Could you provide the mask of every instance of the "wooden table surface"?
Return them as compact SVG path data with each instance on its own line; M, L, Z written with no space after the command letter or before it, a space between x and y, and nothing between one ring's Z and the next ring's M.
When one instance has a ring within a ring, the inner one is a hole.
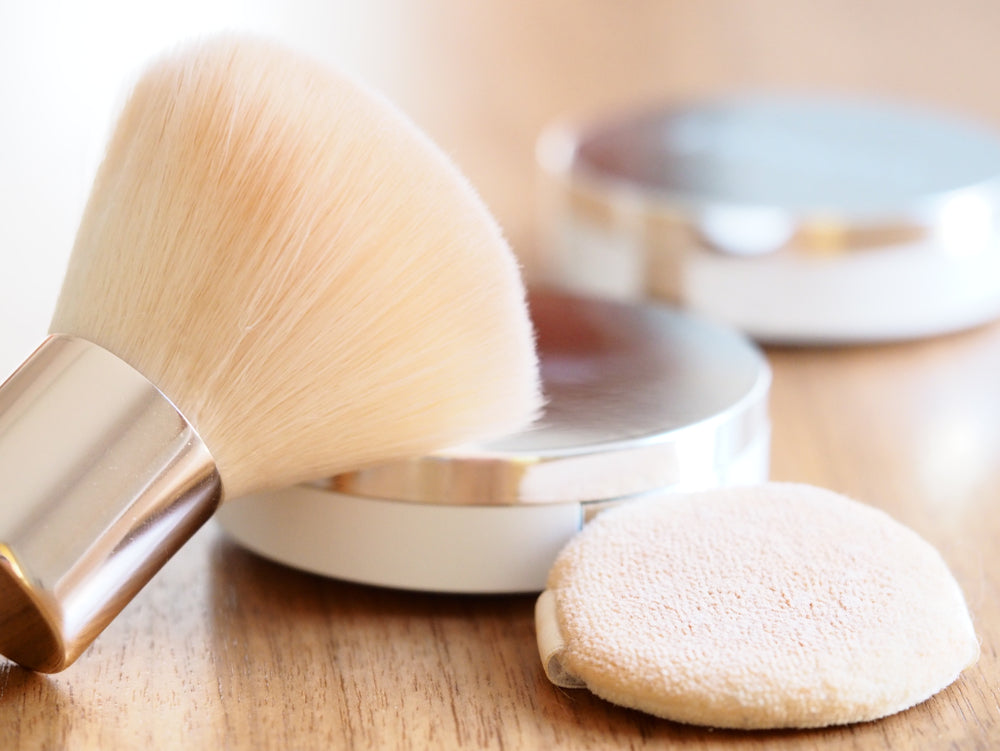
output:
M954 685L920 706L879 722L820 731L739 733L681 726L610 705L582 691L559 690L547 683L536 655L531 596L495 597L434 596L358 586L299 573L247 554L209 525L178 555L71 668L55 676L36 675L0 660L0 749L427 748L586 749L590 748L781 749L998 749L1000 739L1000 323L959 334L902 344L812 349L776 348L766 351L774 370L772 478L820 484L883 508L924 536L940 550L966 593L982 645L982 657ZM684 95L745 85L812 85L929 100L1000 124L1000 99L992 90L1000 59L995 31L1000 12L991 1L971 0L950 4L896 0L875 6L856 0L807 4L761 0L745 3L664 4L650 1L633 6L661 24L677 64L658 58L673 93ZM517 239L527 232L530 143L551 101L542 89L524 99L524 113L511 109L502 77L456 63L446 45L480 46L472 28L515 33L492 18L474 28L462 12L498 13L501 5L439 2L463 33L451 36L418 24L433 16L403 1L382 0L372 6L407 15L396 26L399 54L434 52L446 106L421 110L406 79L383 75L382 80L462 162ZM589 48L606 38L624 56L636 46L619 33L603 35L604 4L523 4L522 13L565 15L568 31ZM604 67L590 64L562 92L583 100L580 85L645 96L655 88L648 75L629 88ZM568 45L543 32L534 47L561 62ZM496 131L465 139L455 130L485 124ZM538 66L522 59L515 81L529 80ZM427 80L428 67L394 68ZM488 96L466 95L489 78ZM594 24L579 16L582 7L596 15ZM489 138L501 139L498 149L482 148ZM503 171L524 162L518 176Z
M884 508L939 547L966 593L982 643L982 657L954 685L922 705L879 722L822 731L738 733L685 727L612 706L582 691L557 690L546 681L536 653L531 596L491 597L439 596L378 589L319 578L264 561L231 544L214 526L204 529L135 600L74 666L59 675L43 676L0 663L0 748L103 749L130 748L642 748L669 745L693 749L990 749L1000 747L1000 388L1000 324L929 341L874 347L769 350L775 376L772 395L774 478L824 485Z

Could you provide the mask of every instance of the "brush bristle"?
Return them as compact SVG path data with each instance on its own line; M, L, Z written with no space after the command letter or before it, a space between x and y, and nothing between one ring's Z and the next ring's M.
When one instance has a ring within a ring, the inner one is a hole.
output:
M449 160L390 105L322 66L264 41L228 38L201 43L154 65L137 84L114 132L84 214L51 330L83 337L115 353L150 379L196 427L217 461L227 497L330 475L340 471L516 430L532 420L540 404L534 343L517 265L493 218Z

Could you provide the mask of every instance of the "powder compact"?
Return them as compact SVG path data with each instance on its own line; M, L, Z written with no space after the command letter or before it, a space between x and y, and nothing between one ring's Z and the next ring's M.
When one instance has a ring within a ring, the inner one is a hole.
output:
M377 466L314 483L231 501L217 515L224 529L243 546L273 560L319 574L368 584L438 592L499 593L540 591L557 553L599 510L666 490L694 490L763 482L768 476L770 434L767 404L771 372L761 352L741 334L663 305L604 301L552 290L533 290L528 300L537 333L544 390L548 401L544 416L530 430L489 443L465 446L411 460Z
M879 102L805 96L749 95L653 109L588 123L552 125L539 139L537 151L543 182L541 218L544 237L538 275L549 283L581 292L619 299L660 299L736 326L759 340L803 344L898 340L934 335L977 325L1000 315L1000 138L968 123L931 112Z

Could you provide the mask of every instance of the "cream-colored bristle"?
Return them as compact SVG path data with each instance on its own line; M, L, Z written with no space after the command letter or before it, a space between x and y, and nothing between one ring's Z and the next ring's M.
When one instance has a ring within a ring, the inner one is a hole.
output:
M51 330L81 336L117 354L160 388L199 431L217 462L227 497L333 474L346 469L513 431L532 419L540 403L532 334L516 263L490 214L447 158L389 104L318 64L261 40L226 38L200 43L158 63L140 79L120 118L86 208Z

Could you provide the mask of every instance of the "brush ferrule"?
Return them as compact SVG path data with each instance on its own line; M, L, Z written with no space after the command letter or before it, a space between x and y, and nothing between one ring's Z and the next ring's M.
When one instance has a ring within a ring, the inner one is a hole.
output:
M75 337L56 335L49 337L0 388L0 653L27 668L52 673L69 666L185 541L211 516L222 497L221 482L214 460L194 428L150 381L117 357L97 345Z

